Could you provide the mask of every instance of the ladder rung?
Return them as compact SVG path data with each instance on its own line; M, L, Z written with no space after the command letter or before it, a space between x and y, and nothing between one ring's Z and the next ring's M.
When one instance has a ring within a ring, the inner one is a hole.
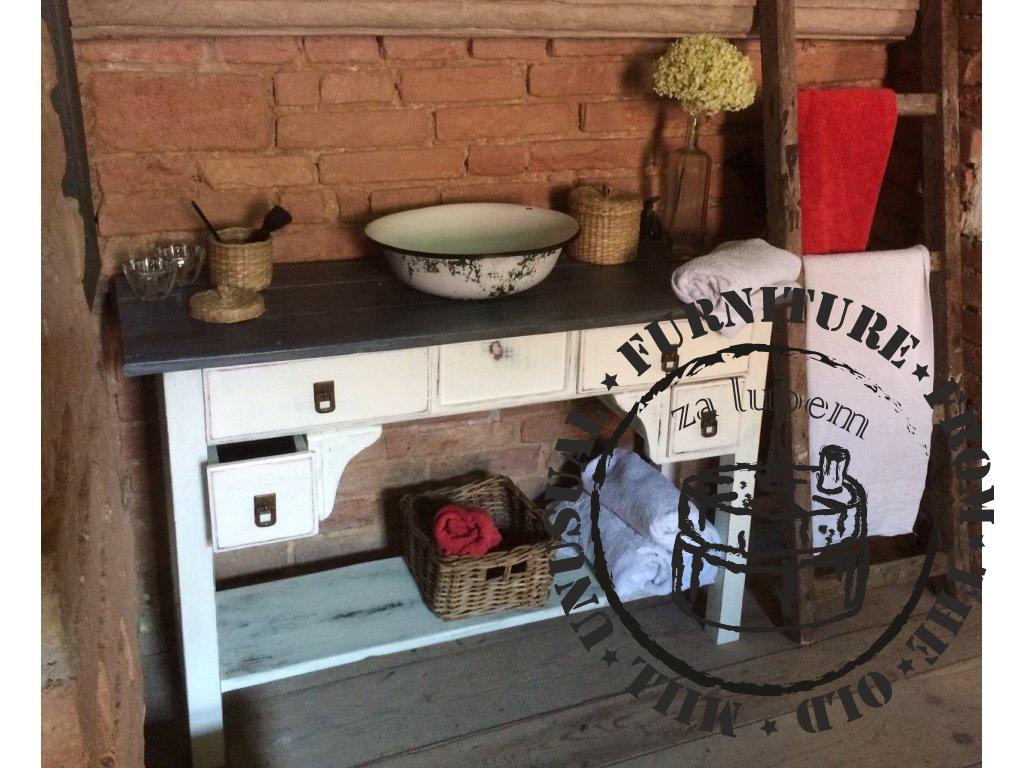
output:
M908 93L906 94L897 94L897 113L901 116L932 116L938 113L939 99L937 94L929 93Z

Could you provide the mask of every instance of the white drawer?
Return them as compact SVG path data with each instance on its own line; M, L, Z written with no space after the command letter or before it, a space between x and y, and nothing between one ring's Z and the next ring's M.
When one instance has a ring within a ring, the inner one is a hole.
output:
M318 531L317 500L313 453L308 450L304 436L295 436L247 443L211 447L207 472L207 477L214 549L220 551L235 549L253 545L313 535Z
M738 445L740 431L741 415L735 408L731 380L723 380L701 384L675 386L671 391L671 411L667 426L669 455L675 456ZM714 435L703 436L700 414L708 408L715 412Z
M280 363L205 370L204 377L208 437L212 442L241 437L300 432L314 428L373 419L378 420L426 411L428 403L429 354L427 348L421 348ZM324 393L314 394L318 384L320 389L333 391L333 399Z
M439 369L437 391L437 403L441 408L461 405L563 392L569 388L569 333L558 333L542 335L497 339L441 346L438 352Z
M661 353L642 325L586 330L581 335L580 392L608 392L602 382L606 374L615 375L620 389L644 385L650 386L666 375L661 366ZM692 358L713 353L717 350L735 344L750 342L753 336L753 327L748 325L732 338L727 338L717 333L709 333L697 339L686 338L679 350L679 361L682 365ZM639 377L634 369L618 350L636 332L643 338L641 343L648 354L645 358L652 366ZM749 356L728 360L692 377L688 377L688 381L742 374L748 370ZM670 343L678 342L679 335L671 323L661 322L661 327ZM688 331L685 321L675 321L685 335Z

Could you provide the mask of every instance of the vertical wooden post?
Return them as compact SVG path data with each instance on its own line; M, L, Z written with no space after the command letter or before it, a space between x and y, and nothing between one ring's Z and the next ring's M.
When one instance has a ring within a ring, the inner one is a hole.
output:
M797 100L795 9L794 0L761 0L759 7L763 87L763 119L768 238L772 244L798 254L802 253L801 210ZM803 625L813 621L813 570L804 567L799 573L795 603L783 606L786 625ZM793 464L808 465L808 418L805 409L795 409L788 415L789 456ZM806 361L802 355L791 355L784 362L784 371L775 366L785 385L797 392L806 386ZM803 348L806 344L803 324L776 322L777 340L791 347ZM810 509L809 485L803 484L794 489L793 504L804 509ZM798 521L780 531L787 545L795 549L800 542ZM784 430L774 429L773 439L782 439ZM801 642L810 642L809 632L800 632Z
M938 109L934 116L925 118L923 129L923 175L924 229L927 246L942 253L942 271L933 274L932 289L936 369L933 382L937 385L951 378L962 383L963 377L961 232L960 228L961 210L959 176L960 143L959 125L957 18L954 0L921 0L921 23L922 89L938 96ZM948 444L941 431L936 429L933 441L933 477L929 478L930 503L924 505L926 510L933 510L932 524L940 527L944 549L949 553L951 567L969 571L970 554L965 527L959 524L957 480L951 466ZM945 417L953 416L960 408L946 408Z

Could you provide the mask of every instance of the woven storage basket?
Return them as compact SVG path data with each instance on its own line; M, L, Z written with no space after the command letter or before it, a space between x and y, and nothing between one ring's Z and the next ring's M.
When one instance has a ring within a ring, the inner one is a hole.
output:
M442 619L450 620L499 611L542 605L548 600L552 579L548 562L548 545L553 542L545 529L541 513L508 477L494 475L472 483L403 496L400 502L404 524L406 561L428 608ZM436 546L433 535L433 521L438 510L446 504L484 508L489 512L502 535L501 549L479 557L443 555Z
M243 227L234 227L217 231L224 242L219 242L211 237L208 243L210 278L214 286L244 288L256 291L262 291L270 285L272 276L272 240L268 239L254 243L243 242L252 234L253 230Z
M570 193L570 213L578 222L581 234L569 247L570 255L580 261L606 265L627 263L636 257L639 237L642 202L639 195L631 192L612 189L606 185L602 188L587 186L576 187Z

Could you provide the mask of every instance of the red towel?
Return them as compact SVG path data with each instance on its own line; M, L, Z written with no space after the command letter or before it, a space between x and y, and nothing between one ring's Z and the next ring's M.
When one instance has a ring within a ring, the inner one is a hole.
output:
M802 246L805 254L860 252L866 248L881 185L893 139L897 116L896 95L893 90L877 88L849 88L851 89L801 90L798 94L798 118L802 219Z
M501 535L488 512L481 508L466 508L455 505L446 505L437 512L434 521L434 535L437 546L446 555L467 555L477 557L482 556L495 547L501 542Z

